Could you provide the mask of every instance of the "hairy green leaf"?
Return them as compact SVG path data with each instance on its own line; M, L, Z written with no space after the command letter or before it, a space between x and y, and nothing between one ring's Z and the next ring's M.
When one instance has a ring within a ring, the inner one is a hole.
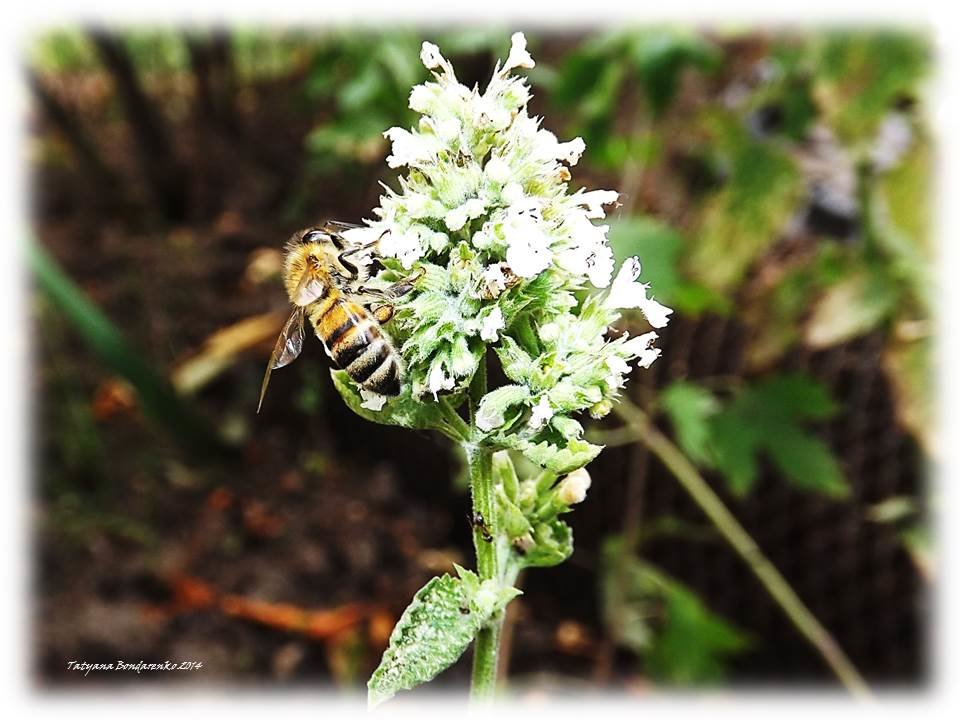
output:
M331 375L337 390L349 408L364 419L380 424L416 429L437 429L449 435L456 433L447 423L437 402L426 400L418 400L412 397L406 388L400 396L388 399L380 411L362 407L363 399L357 386L343 370L331 370Z
M492 580L481 582L476 574L458 567L459 579L446 575L431 579L416 595L395 626L380 664L368 682L368 703L375 706L391 698L400 690L407 690L430 680L458 660L482 626L520 592L514 588L501 588Z
M554 445L547 441L535 443L530 440L514 435L507 434L499 438L506 446L519 451L527 458L539 466L560 474L565 474L584 466L593 460L604 447L595 445L583 440L570 440L563 446Z

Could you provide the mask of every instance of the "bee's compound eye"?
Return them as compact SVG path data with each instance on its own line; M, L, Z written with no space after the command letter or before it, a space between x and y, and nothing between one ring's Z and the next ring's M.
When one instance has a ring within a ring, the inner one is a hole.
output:
M320 230L316 229L311 229L304 233L301 238L301 242L305 244L316 242L321 242L327 238L327 234Z

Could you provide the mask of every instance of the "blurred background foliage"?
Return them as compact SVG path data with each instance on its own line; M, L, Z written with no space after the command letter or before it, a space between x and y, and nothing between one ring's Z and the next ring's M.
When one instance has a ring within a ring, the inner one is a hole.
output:
M427 78L418 56L424 38L440 45L466 84L483 83L510 43L506 28L271 30L237 27L215 30L56 29L35 38L25 59L35 106L29 124L36 247L30 258L36 278L39 574L38 674L46 682L70 681L62 658L179 654L207 662L207 678L324 681L354 688L376 660L405 598L428 576L464 559L470 541L456 461L439 441L406 439L353 418L332 392L321 351L279 375L263 416L253 417L260 373L283 318L279 248L289 232L329 217L358 222L397 175L385 167L384 129L413 124L408 89ZM928 540L924 467L940 455L932 387L931 141L923 89L933 61L926 36L894 29L771 31L746 28L705 31L674 27L631 27L577 34L532 34L534 109L560 137L582 136L588 145L572 184L619 189L622 204L608 219L616 258L639 255L657 298L678 311L655 369L638 377L631 395L703 472L871 681L916 682L923 676L925 588L935 573ZM563 676L645 692L652 687L751 680L793 682L824 679L824 670L690 504L623 426L611 421L590 431L613 448L591 467L595 487L573 521L579 539L571 567L530 581L509 626L512 674L531 686L559 689Z

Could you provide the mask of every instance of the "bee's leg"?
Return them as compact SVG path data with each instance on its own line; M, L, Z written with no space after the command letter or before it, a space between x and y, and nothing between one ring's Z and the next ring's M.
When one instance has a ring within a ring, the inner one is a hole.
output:
M379 289L363 287L359 288L358 292L373 295L387 300L391 300L399 298L405 295L414 289L415 284L425 273L424 269L420 268L413 274L403 279L384 289Z
M383 304L381 305L371 305L370 310L377 321L382 324L387 323L395 315L395 307L390 304Z
M352 274L354 278L360 276L360 268L353 262L351 258L359 253L373 249L388 231L384 231L376 240L366 244L352 247L341 252L338 256L339 263ZM342 236L336 233L331 236L336 238L335 243L339 249L344 247Z

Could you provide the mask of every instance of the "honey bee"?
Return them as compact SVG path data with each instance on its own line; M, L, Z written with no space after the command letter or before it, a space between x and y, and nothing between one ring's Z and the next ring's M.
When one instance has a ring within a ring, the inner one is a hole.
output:
M422 270L384 289L365 287L361 284L369 279L370 269L357 258L364 253L373 250L383 236L368 244L349 246L341 233L361 226L331 221L318 228L312 228L294 233L285 249L283 276L288 296L294 307L279 336L266 370L261 390L258 412L262 404L272 371L290 364L301 353L304 337L304 320L309 320L332 362L365 389L387 396L399 396L402 379L402 366L400 356L380 326L394 315L394 307L390 302L410 292L421 275Z

